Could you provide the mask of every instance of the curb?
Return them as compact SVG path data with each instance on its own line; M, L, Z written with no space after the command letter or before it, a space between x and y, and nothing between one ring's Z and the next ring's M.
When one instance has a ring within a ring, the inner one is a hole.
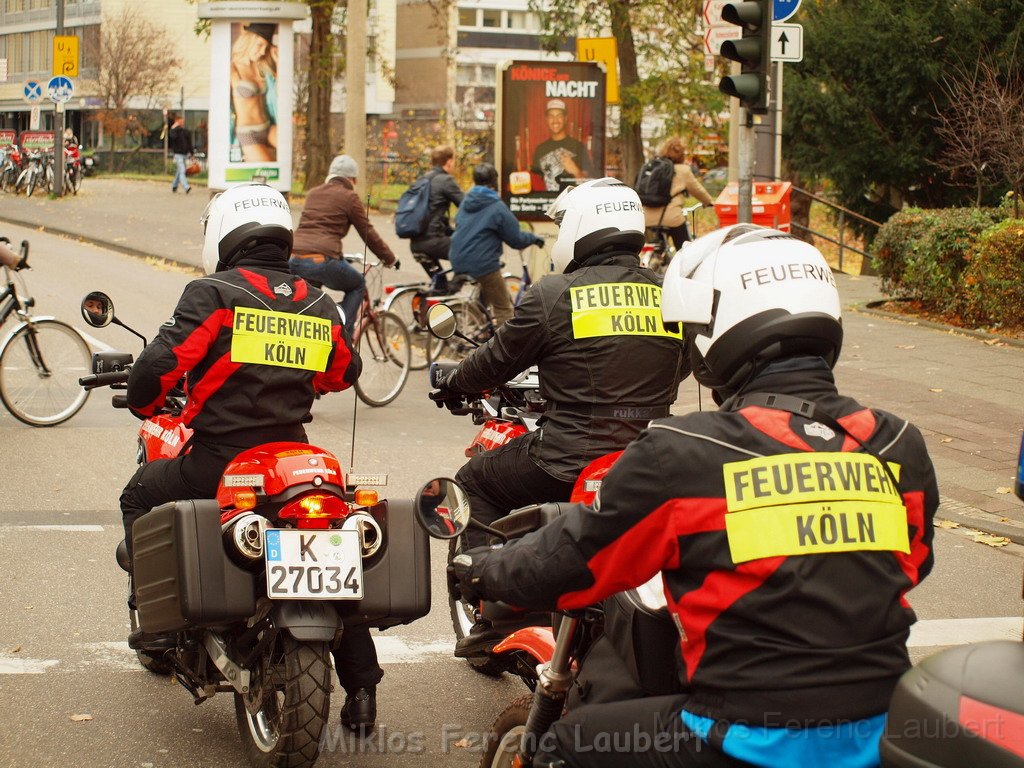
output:
M997 341L1006 345L1024 349L1024 340L979 330L963 328L924 319L919 319L909 316L880 309L876 307L893 299L881 299L850 305L851 310L864 314L874 315L900 321L906 323L971 337L986 341Z
M984 533L1006 538L1018 545L1024 545L1024 524L1012 522L1004 522L996 515L977 508L965 503L950 499L941 501L936 514L936 519L945 519L959 524L963 527L980 531Z

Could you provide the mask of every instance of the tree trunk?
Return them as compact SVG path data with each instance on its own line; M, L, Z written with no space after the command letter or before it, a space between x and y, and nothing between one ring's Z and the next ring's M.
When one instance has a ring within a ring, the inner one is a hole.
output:
M305 166L305 190L323 183L331 160L332 147L330 132L334 44L331 32L331 26L336 0L319 0L310 3L312 19L312 27L309 60L309 79L305 147L306 151Z
M791 222L805 228L810 228L810 215L812 199L793 190L791 194ZM793 187L798 187L802 189L810 188L805 179L800 176L799 172L788 170L786 174ZM801 228L795 226L791 228L793 236L814 246L815 242L813 235Z
M612 32L617 42L620 88L620 94L622 99L620 129L623 180L631 185L635 179L644 160L641 132L642 105L638 105L629 88L639 82L636 53L629 12L629 0L610 0L611 24Z

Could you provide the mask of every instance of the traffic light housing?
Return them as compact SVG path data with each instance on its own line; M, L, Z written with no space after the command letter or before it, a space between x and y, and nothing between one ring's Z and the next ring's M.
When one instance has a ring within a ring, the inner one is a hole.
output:
M719 82L719 90L726 94L737 98L750 111L759 114L766 114L768 110L769 84L771 65L771 25L773 10L773 0L751 0L751 1L727 3L722 10L721 17L723 21L742 27L742 38L723 41L720 52L725 58L741 63L741 74L726 76Z

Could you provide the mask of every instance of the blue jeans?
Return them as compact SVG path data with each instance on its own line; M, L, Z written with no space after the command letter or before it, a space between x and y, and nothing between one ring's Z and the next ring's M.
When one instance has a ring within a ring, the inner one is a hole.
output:
M173 158L176 170L174 178L172 182L172 191L176 190L180 182L184 189L188 190L190 187L185 170L186 155L174 153Z
M295 275L320 286L335 290L344 291L345 295L340 305L346 319L345 325L351 339L359 309L365 293L365 281L361 272L343 259L326 258L318 264L315 259L293 257L289 261L290 272Z

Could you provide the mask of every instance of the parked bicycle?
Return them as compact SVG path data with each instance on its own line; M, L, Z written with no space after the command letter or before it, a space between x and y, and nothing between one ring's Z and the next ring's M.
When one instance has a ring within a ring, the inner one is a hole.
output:
M0 326L13 316L18 322L0 343L0 401L16 419L32 426L53 426L68 420L82 408L90 393L78 385L78 379L91 372L91 352L88 344L78 331L71 326L50 316L33 316L30 312L35 300L28 296L21 271L17 276L17 285L14 272L4 267L3 272L5 288L0 294ZM29 244L24 240L21 245L22 258L27 260ZM0 237L0 242L11 243L7 238Z
M15 184L16 194L24 189L27 196L31 196L37 188L52 191L53 181L52 156L46 152L36 151L27 153L24 167L19 175Z
M0 190L5 192L10 191L15 191L15 186L22 169L22 154L17 145L12 144L8 147L0 149Z
M677 250L669 237L670 228L658 226L653 226L648 228L651 233L652 240L644 245L640 255L641 263L658 273L663 274ZM696 224L696 212L705 206L700 202L682 209L682 213L687 220L689 235L688 239L692 240L697 237Z
M383 406L391 402L399 395L407 380L410 368L410 338L406 323L397 315L381 307L380 303L383 263L379 261L369 264L363 269L364 257L359 254L345 254L345 259L363 271L367 286L353 333L353 345L358 351L362 360L362 371L355 384L356 395L369 406Z

